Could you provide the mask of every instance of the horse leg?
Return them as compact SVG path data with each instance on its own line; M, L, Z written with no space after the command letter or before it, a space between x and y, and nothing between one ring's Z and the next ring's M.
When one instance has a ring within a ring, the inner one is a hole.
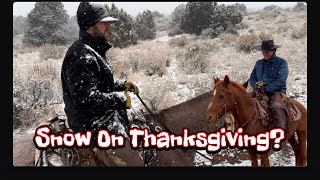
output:
M295 138L295 137L294 133L288 140L288 141L290 144L295 154L296 166L298 166L299 165L301 161L300 157L302 156L300 155L301 153L298 146L298 143Z
M265 154L260 154L261 164L261 166L268 167L270 166L269 160L268 156L270 155L267 153Z
M251 161L251 165L254 167L257 167L258 166L257 155L254 149L250 148L246 150L248 151Z
M298 166L306 166L307 162L307 145L306 147L307 142L306 131L299 131L297 132L299 145L300 155L300 163L296 165Z

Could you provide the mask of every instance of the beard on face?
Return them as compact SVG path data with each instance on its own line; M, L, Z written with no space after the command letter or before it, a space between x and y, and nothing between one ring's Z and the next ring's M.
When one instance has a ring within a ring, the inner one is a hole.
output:
M107 41L109 37L109 32L107 29L105 32L100 30L95 26L93 26L93 30L94 36L99 38L105 41Z

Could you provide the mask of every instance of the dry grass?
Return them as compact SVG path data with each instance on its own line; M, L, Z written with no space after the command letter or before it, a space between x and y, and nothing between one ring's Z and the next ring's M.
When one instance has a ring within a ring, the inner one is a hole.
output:
M254 46L258 44L260 41L259 42L259 37L255 34L246 34L248 35L243 35L240 37L239 38L237 42L237 47L238 51L248 53L252 52L254 50Z
M56 60L48 58L45 62L43 59L43 54L40 54L41 50L46 49L48 55L58 49L63 49L60 51L65 51L67 47L60 47L50 46L50 48L25 46L21 41L20 37L16 37L14 40L17 44L13 46L13 51L17 53L13 58L13 98L14 120L14 128L35 126L40 123L53 117L56 113L61 114L63 110L60 104L63 103L60 75L62 60L61 56Z
M127 76L132 73L138 72L139 71L143 71L146 76L151 76L155 75L159 76L163 76L165 73L166 66L172 57L173 51L172 49L168 47L166 42L144 41L146 42L140 42L138 45L120 50L116 48L110 50L107 54L110 60L113 65L113 70L116 76L120 77L122 73Z
M39 47L40 57L44 60L48 60L49 58L57 60L63 58L66 52L66 48L63 46L59 46L50 44L46 44Z
M222 34L216 39L203 39L198 36L188 35L173 39L167 42L151 41L141 41L137 45L122 49L112 48L107 53L116 79L126 79L135 82L140 89L141 95L154 110L158 110L169 107L194 97L211 89L213 84L213 76L223 79L226 74L233 80L242 83L248 79L256 61L262 57L261 52L252 49L254 45L260 44L263 39L273 38L276 44L280 44L281 48L277 49L277 55L287 60L289 65L289 75L287 83L288 91L307 95L307 23L306 12L292 12L285 10L278 10L270 12L254 12L247 15L242 22L246 26L241 31L240 35ZM23 91L21 87L30 85L30 79L41 79L38 81L49 81L53 93L49 96L51 101L61 102L61 104L54 107L48 104L39 111L35 109L29 109L21 122L26 125L30 122L35 123L32 119L37 121L44 120L55 113L63 112L61 98L60 70L64 53L67 47L45 47L35 48L23 46L19 39L14 39L13 75L14 81L14 89ZM44 59L44 51L49 55Z

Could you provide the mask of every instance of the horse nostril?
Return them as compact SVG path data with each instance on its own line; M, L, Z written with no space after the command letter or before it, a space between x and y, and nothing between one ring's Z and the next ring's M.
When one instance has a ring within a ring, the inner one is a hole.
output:
M212 116L209 116L207 120L207 121L209 124L212 120Z

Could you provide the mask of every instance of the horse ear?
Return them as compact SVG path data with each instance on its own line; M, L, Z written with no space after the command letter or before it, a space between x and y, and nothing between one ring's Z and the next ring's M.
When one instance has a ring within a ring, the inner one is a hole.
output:
M216 84L219 80L219 78L215 78L214 76L214 83Z
M224 86L227 88L230 82L230 80L228 76L226 75L224 79Z
M244 83L241 85L246 89L248 87L249 79Z

